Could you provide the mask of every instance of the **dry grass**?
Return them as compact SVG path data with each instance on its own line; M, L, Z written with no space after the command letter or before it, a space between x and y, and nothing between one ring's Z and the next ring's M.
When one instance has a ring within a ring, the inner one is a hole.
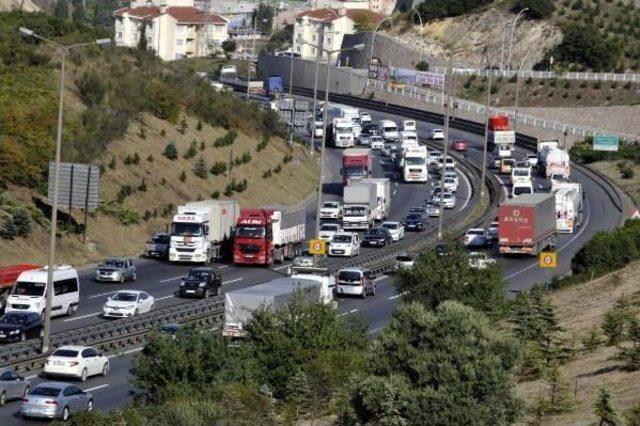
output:
M624 179L622 178L617 165L620 161L603 161L589 164L589 167L594 169L602 173L612 180L618 187L622 188L633 201L636 206L640 206L640 167L631 161L628 162L631 167L634 171L634 177L630 179Z
M58 261L78 264L95 261L112 254L133 255L141 252L147 237L151 232L165 230L171 215L161 218L161 213L169 204L178 205L189 200L208 199L214 191L219 191L222 199L225 187L232 177L238 181L247 180L248 189L231 197L240 201L241 206L272 204L294 204L301 201L314 191L317 180L317 163L297 146L291 153L294 160L283 166L282 161L288 150L283 140L272 139L265 150L256 153L257 140L240 133L231 147L212 148L215 138L225 134L225 130L204 125L201 131L196 130L196 119L187 118L188 127L184 135L180 134L177 126L145 114L131 124L125 138L110 144L107 150L96 162L106 167L101 180L101 201L106 202L114 200L122 185L138 186L144 177L147 192L138 191L125 199L123 206L144 215L145 210L156 211L157 217L137 225L123 226L116 219L98 213L89 218L87 245L83 247L80 236L64 236L58 243ZM18 238L12 241L2 240L0 247L0 264L4 265L19 262L44 262L47 255L47 230L38 227L27 239ZM215 161L228 161L232 149L234 157L238 157L248 150L253 158L249 163L234 168L230 176L208 176L207 180L195 176L191 170L201 154L209 169ZM180 157L172 162L161 155L168 141L175 141ZM190 159L182 158L194 139L199 148L201 140L205 142L206 149ZM10 194L27 205L33 193L23 190L13 190ZM141 158L138 165L123 165L124 157L136 154ZM283 170L267 179L262 178L263 172L280 164ZM141 126L146 127L146 139L139 138L138 133ZM116 167L112 171L108 166L112 158L116 158ZM178 179L183 170L187 177L184 183ZM73 216L81 223L83 214L78 212ZM146 160L150 155L154 157L152 162ZM166 136L159 136L164 128ZM160 184L164 177L166 185Z
M563 366L564 373L576 395L576 406L572 412L545 419L544 425L587 425L596 424L596 418L593 412L593 406L599 390L605 383L610 390L615 406L619 414L640 401L637 384L640 380L640 371L629 372L621 369L621 362L613 360L618 348L604 346L589 354L579 354L575 360ZM561 325L576 334L578 338L585 335L592 329L600 326L604 313L611 308L620 297L625 295L636 301L639 294L640 274L640 262L636 262L623 269L582 285L563 289L553 294L552 299L557 308ZM542 380L520 383L517 388L520 396L526 401L533 401L540 392L546 392Z

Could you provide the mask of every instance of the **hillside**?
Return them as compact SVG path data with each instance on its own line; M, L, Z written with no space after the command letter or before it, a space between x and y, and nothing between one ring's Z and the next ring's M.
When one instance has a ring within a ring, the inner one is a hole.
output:
M0 11L5 11L20 10L22 7L22 11L29 12L36 12L40 10L38 6L31 0L0 0Z

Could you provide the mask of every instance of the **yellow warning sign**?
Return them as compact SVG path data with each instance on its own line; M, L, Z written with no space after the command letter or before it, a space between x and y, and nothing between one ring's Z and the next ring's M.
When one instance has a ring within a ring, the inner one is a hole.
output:
M557 253L555 252L541 252L539 256L539 264L540 268L556 268L557 266Z
M310 254L315 255L324 255L326 252L326 243L324 240L318 239L312 239L309 243L309 250Z

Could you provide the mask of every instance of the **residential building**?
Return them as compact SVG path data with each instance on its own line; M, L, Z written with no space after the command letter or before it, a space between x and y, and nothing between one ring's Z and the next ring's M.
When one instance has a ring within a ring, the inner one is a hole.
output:
M129 8L120 9L114 12L115 24L115 45L137 48L143 31L147 41L147 48L154 51L163 60L172 60L191 57L199 57L206 56L216 51L216 47L228 38L228 19L214 13L208 13L195 7L194 0L133 0Z
M301 58L314 59L318 53L314 45L322 48L320 55L323 61L329 60L333 62L340 56L336 53L329 58L324 50L335 51L341 48L344 34L354 34L363 23L370 26L374 26L384 19L383 15L367 9L345 9L324 8L305 11L297 14L294 26L293 43L294 52L300 54Z

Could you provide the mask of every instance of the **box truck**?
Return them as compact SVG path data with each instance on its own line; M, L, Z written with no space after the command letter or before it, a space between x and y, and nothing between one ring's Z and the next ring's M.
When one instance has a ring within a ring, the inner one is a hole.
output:
M355 182L354 184L344 187L343 202L343 227L345 230L358 229L368 230L373 224L375 219L375 211L378 205L377 195L378 191L376 183L370 182Z
M305 231L306 217L304 208L285 206L266 206L259 208L250 208L242 209L236 223L236 230L234 239L233 260L236 265L270 265L281 262L286 259L291 259L302 252L302 247L305 240Z
M538 153L538 158L537 167L543 177L548 178L552 175L559 175L565 177L570 177L570 158L569 153L565 150L550 146L547 146Z
M230 241L240 211L239 202L231 200L212 200L190 202L183 206L178 206L177 214L173 216L171 227L171 236L169 252L169 261L174 262L197 262L205 264L209 262L221 259L223 243Z
M391 184L389 178L368 178L361 181L364 183L372 183L376 185L377 197L377 206L374 211L374 220L378 221L382 221L387 219L389 215L391 207Z
M368 177L372 175L373 158L371 149L361 148L348 148L343 153L343 166L341 170L341 173L343 177L343 186Z
M576 182L562 182L554 185L553 193L555 194L556 210L556 229L558 233L573 233L575 229L580 226L582 219L582 203L583 197L581 184Z
M536 255L546 248L555 246L556 236L555 195L550 193L536 193L532 194L526 194L505 201L500 204L498 213L499 221L498 229L499 249L501 254L519 254Z

